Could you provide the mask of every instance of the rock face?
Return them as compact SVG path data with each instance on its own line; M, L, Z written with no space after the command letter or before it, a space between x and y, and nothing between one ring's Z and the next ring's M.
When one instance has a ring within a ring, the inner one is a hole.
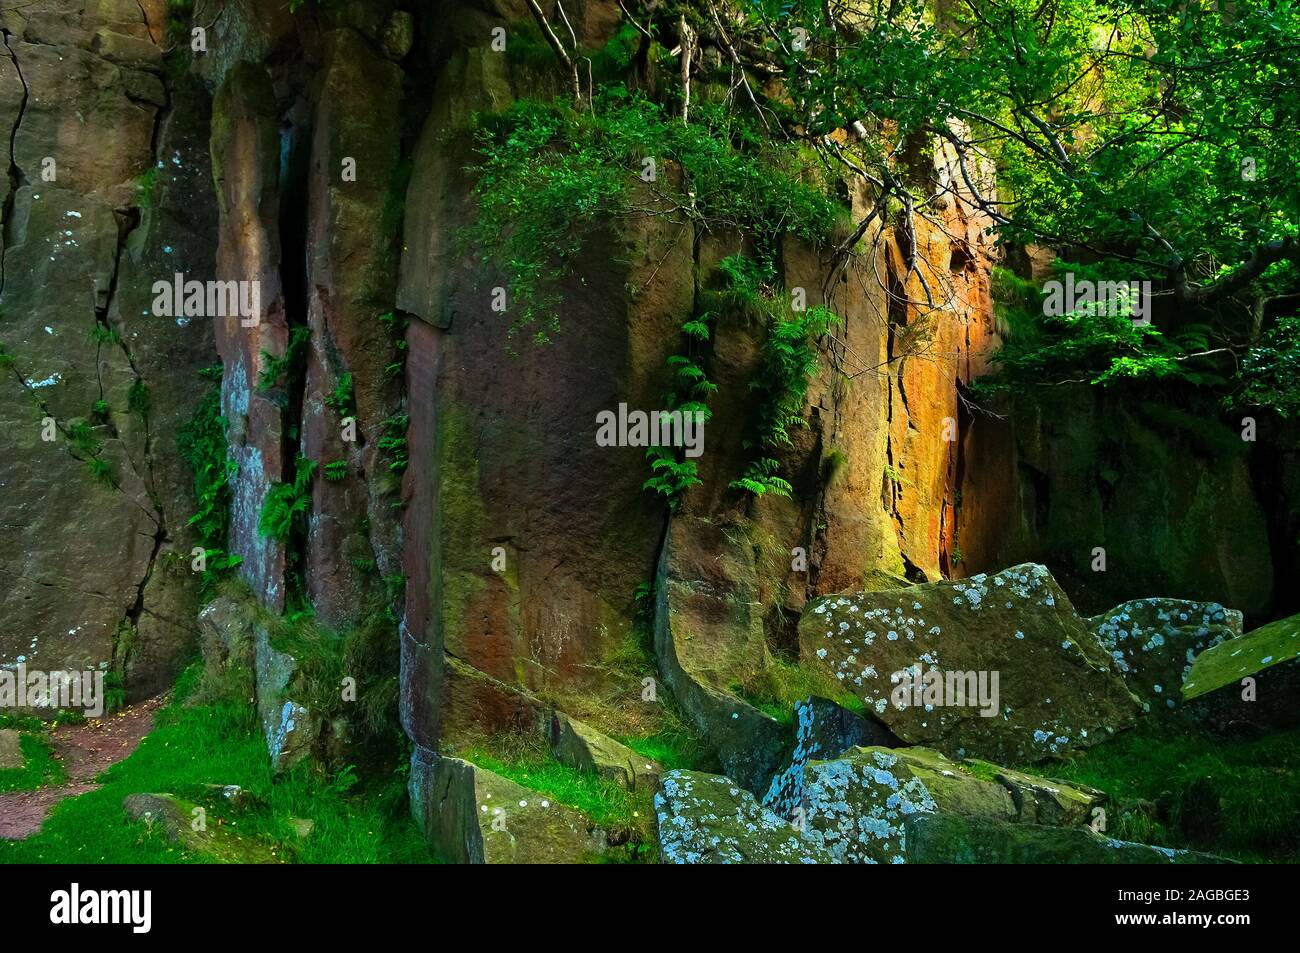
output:
M0 376L0 523L24 529L0 540L0 608L7 623L0 637L0 665L20 661L44 670L111 669L124 683L129 701L166 689L195 643L198 578L185 567L195 538L188 527L191 477L175 451L177 435L208 389L196 371L214 361L212 325L206 319L154 315L152 284L180 272L211 275L215 205L206 147L207 103L196 83L163 70L161 5L115 0L90 5L70 0L51 0L3 12L6 49L0 57L0 121L12 145L4 206L3 262L0 266L0 342L6 355Z
M1210 600L1259 616L1290 595L1275 590L1274 551L1286 563L1286 549L1270 545L1269 512L1280 494L1255 476L1271 463L1254 457L1235 426L1224 425L1220 410L1210 399L1182 411L1149 401L1136 401L1085 386L1057 388L1016 401L1006 422L981 417L971 428L976 438L965 455L959 530L966 571L984 570L1028 559L1048 564L1082 610L1091 615L1129 599L1157 594L1191 600ZM1097 547L1105 551L1106 571L1094 571ZM1293 444L1293 438L1278 434L1278 449Z
M605 838L582 814L471 763L453 758L423 759L418 752L412 762L413 790L419 797L413 804L414 815L429 839L443 848L446 861L461 863L574 863L595 861L605 851Z
M1148 709L1154 706L1173 709L1176 705L1176 686L1181 686L1196 657L1208 649L1242 633L1242 614L1217 604L1168 599L1145 599L1127 602L1101 615L1086 620L1089 628L1100 644L1111 656L1115 669Z
M1009 824L992 818L955 815L919 814L906 819L906 863L973 864L1223 864L1233 862L1203 853L1146 845L1104 837L1086 828L1056 828Z
M1132 721L1138 706L1066 596L1044 567L1027 563L993 575L894 590L828 597L811 605L800 622L800 652L806 664L826 668L904 742L930 745L948 753L1023 763L1102 741Z

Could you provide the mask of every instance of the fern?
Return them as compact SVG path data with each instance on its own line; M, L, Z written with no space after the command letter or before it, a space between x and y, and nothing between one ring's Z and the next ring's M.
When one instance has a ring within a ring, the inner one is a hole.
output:
M300 455L295 461L295 476L292 483L275 483L269 489L259 517L259 532L262 536L282 542L287 541L296 524L300 526L310 503L309 488L318 464Z

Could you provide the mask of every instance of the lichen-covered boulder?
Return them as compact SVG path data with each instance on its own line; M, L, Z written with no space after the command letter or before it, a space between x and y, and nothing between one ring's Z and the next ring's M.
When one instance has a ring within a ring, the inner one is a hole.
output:
M489 864L580 863L598 860L607 848L606 836L584 814L472 763L419 750L412 756L412 811L433 849L447 862Z
M654 789L664 771L657 763L585 724L561 712L555 712L551 718L550 735L552 751L560 762L611 781L628 790Z
M904 822L906 841L906 863L968 864L1224 864L1232 861L1206 854L1129 842L1101 836L1087 827L1071 828L1009 823L989 817L931 814L910 815Z
M1246 724L1266 729L1294 725L1300 717L1295 701L1300 689L1300 615L1275 621L1234 639L1217 644L1195 657L1182 685L1182 697L1185 702L1197 699L1199 708L1206 709L1212 721L1222 725Z
M858 715L828 700L815 696L795 704L794 713L796 735L787 766L774 777L762 799L762 804L782 817L791 818L795 808L803 803L805 774L808 763L813 760L825 760L837 757L850 748L871 746L894 747L898 742L882 724Z
M664 863L689 864L769 863L834 863L832 855L792 823L760 805L753 795L729 778L676 769L665 775L654 800L661 858Z
M762 804L730 778L676 770L665 776L655 803L662 858L675 863L907 863L905 819L920 813L969 815L1017 824L1074 825L1088 821L1093 808L1106 800L1101 792L1027 775L981 762L949 760L940 753L922 748L854 747L835 760L806 762L799 802L792 806L778 798Z
M1110 660L1045 567L1025 563L990 576L981 574L965 580L827 597L810 605L799 624L800 652L805 664L827 669L904 742L930 746L952 755L1024 763L1102 741L1133 721L1140 704L1112 669ZM936 693L924 686L933 677L943 683ZM908 679L918 686L916 692L905 691Z
M1205 650L1242 633L1242 614L1216 603L1159 598L1149 598L1126 602L1105 613L1085 620L1089 629L1111 657L1115 669L1147 708L1175 708L1177 692L1195 657Z
M992 780L980 777L936 752L917 748L903 749L857 748L837 760L811 763L807 771L803 817L809 838L824 847L837 863L904 863L906 840L903 822L910 815L923 812L975 814L1014 822L1018 812L1009 790Z

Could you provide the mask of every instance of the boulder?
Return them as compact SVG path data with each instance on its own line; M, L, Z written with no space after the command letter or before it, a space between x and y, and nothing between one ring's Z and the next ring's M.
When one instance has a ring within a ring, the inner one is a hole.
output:
M436 852L447 862L489 864L572 863L596 861L607 849L604 834L583 814L468 761L444 757L417 748L412 760L412 808L418 823Z
M15 769L22 769L24 760L20 745L20 733L13 729L0 729L0 770Z
M903 823L908 816L919 812L971 814L1013 821L1019 815L1010 792L994 780L982 778L936 752L923 749L858 748L838 760L812 763L807 770L803 815L810 837L825 848L837 863L905 863L906 838Z
M1147 845L1104 837L1085 827L1071 828L1013 824L987 817L931 814L909 816L904 823L906 842L905 856L908 863L975 864L1225 864L1233 861L1207 854Z
M754 796L729 778L676 769L666 774L654 801L661 859L665 863L692 864L763 863L834 863L831 854L785 819L760 805Z
M1149 598L1127 602L1086 621L1089 629L1111 657L1116 670L1147 707L1172 708L1176 706L1177 687L1181 685L1196 655L1242 633L1242 614L1216 603L1157 598Z
M950 755L1025 763L1102 741L1132 722L1140 706L1110 665L1110 660L1045 567L1026 563L992 575L904 588L826 597L810 605L799 624L800 652L805 664L827 669L905 743L929 745Z
M986 763L951 761L938 752L922 748L889 749L857 746L835 760L806 763L801 800L786 812L787 803L773 800L778 809L760 803L730 778L678 770L667 774L654 801L663 860L676 863L777 862L802 863L903 863L907 861L905 821L914 814L932 813L976 816L1010 824L1075 824L1085 822L1106 797L1099 792L1010 771Z
M611 781L628 790L653 789L664 772L658 764L585 724L560 712L556 712L551 716L550 739L553 752L557 760L579 770L589 772Z
M151 828L156 826L161 829L168 841L213 862L241 864L269 864L281 862L272 846L256 839L234 833L228 826L220 826L208 818L198 805L170 794L160 793L129 794L123 801L123 809L129 818L143 821Z

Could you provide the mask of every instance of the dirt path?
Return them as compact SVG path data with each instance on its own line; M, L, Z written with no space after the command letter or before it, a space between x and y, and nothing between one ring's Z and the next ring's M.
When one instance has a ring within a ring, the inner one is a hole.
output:
M52 729L49 735L55 757L62 762L67 776L63 785L30 791L0 793L0 839L24 839L39 830L50 809L61 800L93 790L99 786L93 781L107 768L129 756L153 727L155 713L166 698L160 696L100 719L88 720L80 724L63 724Z

